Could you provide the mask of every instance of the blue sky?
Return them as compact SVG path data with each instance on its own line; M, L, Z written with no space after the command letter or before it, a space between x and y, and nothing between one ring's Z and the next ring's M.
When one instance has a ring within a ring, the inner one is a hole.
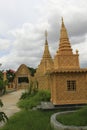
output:
M37 67L40 62L41 58L43 54L44 44L45 38L44 34L45 30L48 30L48 38L49 46L52 57L55 55L58 47L59 41L59 37L61 21L61 17L65 18L64 19L65 25L68 31L69 37L73 50L74 54L76 49L80 50L79 51L80 57L79 55L80 63L81 67L87 67L87 0L58 0L0 0L0 63L2 63L2 65L0 69L14 69L16 70L21 64L25 64L32 67Z

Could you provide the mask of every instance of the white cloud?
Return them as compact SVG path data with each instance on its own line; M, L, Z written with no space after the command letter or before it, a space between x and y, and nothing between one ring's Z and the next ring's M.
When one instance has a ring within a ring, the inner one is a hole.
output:
M81 65L87 66L87 49L86 51L87 45L86 46L87 39L87 28L87 19L86 15L87 9L87 0L81 1L83 0L47 0L49 1L43 0L4 0L0 0L0 36L1 34L0 43L0 47L1 45L0 51L2 51L0 55L1 56L0 61L1 64L2 62L2 66L1 69L7 69L9 68L16 69L18 68L20 64L24 63L29 66L36 67L39 63L43 54L44 45L45 39L44 32L47 28L48 32L48 38L51 54L54 56L56 53L58 47L59 35L61 23L61 16L65 17L64 18L66 28L67 28L70 39L73 49L78 49L80 53L80 59Z
M6 68L10 67L16 69L18 66L19 65L24 63L28 65L29 66L37 67L37 66L39 63L39 61L41 58L45 40L44 32L43 27L47 26L47 25L43 23L44 24L39 25L38 23L37 25L29 24L28 23L21 26L23 27L9 32L9 34L13 35L15 37L15 41L12 44L13 47L11 49L9 55L5 56L3 56L0 60L0 61L2 64L2 68L3 68L7 67Z
M9 40L5 39L0 39L0 51L5 51L10 48L11 44Z

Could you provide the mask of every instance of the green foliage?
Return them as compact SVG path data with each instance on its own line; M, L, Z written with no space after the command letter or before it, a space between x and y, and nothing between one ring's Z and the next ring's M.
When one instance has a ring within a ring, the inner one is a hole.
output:
M3 81L3 71L0 71L0 95L3 95L4 94L6 90L6 86L8 83L8 81L7 80Z
M0 100L0 107L3 107L3 103L1 99Z
M18 113L17 113L9 119L9 122L2 128L0 128L0 130L53 130L50 126L50 116L55 112L53 111L43 111L45 112L41 111L33 111L29 110L31 111L24 111L26 110L22 111Z
M0 95L1 95L5 94L6 90L6 86L8 83L7 79L6 81L3 81L1 78L0 80Z
M8 121L8 118L4 112L0 112L0 122L3 121L4 122Z
M27 99L25 98L29 97L29 93L27 92L23 92L20 98L20 100L23 99Z
M39 81L35 80L32 85L32 88L31 95L32 93L35 94L38 92L38 82Z
M41 101L50 101L50 96L51 98L50 92L45 90L40 90L42 91L38 91L37 93L26 96L28 97L26 98L23 100L23 99L19 101L18 106L22 108L29 109L30 109L40 104Z
M4 112L0 112L0 122L3 121L4 122L8 121L8 118ZM3 105L2 101L1 100L0 98L0 107L4 106Z
M78 110L75 112L70 113L66 114L64 114L57 116L57 120L64 124L65 125L69 125L82 126L87 126L87 106L83 108L79 110Z
M3 80L3 71L0 71L0 79Z
M3 107L3 103L0 98L0 107Z
M35 95L38 91L38 82L36 81L33 82L31 81L29 86L27 92L22 93L21 97L20 98L20 99L24 99L29 97L30 96Z
M30 95L32 92L33 86L33 82L31 80L28 88L28 94Z
M51 96L50 91L44 90L40 90L37 95L38 95L38 96L40 99L40 101L50 101Z
M0 90L2 90L5 86L5 84L3 80L1 78L0 81Z
M31 74L31 76L34 76L35 72L36 74L36 69L32 68L33 67L28 67L29 70Z
M9 82L13 82L15 76L15 72L13 70L9 69L10 70L6 70L6 74L8 81Z

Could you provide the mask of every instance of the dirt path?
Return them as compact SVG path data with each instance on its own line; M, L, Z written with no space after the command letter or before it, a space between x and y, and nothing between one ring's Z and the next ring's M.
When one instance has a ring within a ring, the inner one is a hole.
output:
M19 90L8 94L1 97L0 98L2 101L4 105L1 109L0 107L0 111L1 111L5 112L8 117L12 116L13 114L21 110L16 106L18 105L16 105L23 91L24 93L24 90Z

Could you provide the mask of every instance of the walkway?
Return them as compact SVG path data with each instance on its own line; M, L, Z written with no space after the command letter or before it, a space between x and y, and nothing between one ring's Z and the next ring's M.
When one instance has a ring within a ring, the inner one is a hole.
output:
M13 114L21 110L16 106L18 105L16 105L21 95L24 90L19 90L8 94L1 97L0 98L2 101L4 105L1 109L0 107L0 111L1 111L5 112L8 117L12 116ZM0 126L1 126L1 125L0 124Z

